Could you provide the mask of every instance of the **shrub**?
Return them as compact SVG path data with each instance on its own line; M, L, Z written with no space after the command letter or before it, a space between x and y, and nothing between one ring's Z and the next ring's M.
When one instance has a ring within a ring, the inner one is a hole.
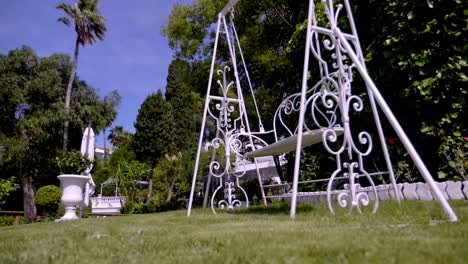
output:
M84 218L88 218L92 213L92 206L91 202L87 205L89 206L83 207L83 208L82 216L80 217ZM81 208L79 207L78 206L76 212L78 216L79 216ZM82 206L84 206L83 204Z
M160 195L156 195L151 198L151 199L147 201L146 206L147 213L161 212L162 207L164 207L165 203L164 199L159 196Z
M121 213L124 214L141 214L148 213L147 207L145 203L135 203L128 201L121 210Z
M5 202L4 198L8 196L10 192L11 192L19 188L19 184L16 184L14 181L14 177L12 177L8 179L0 179L0 205L3 205Z
M62 194L62 190L58 187L54 185L48 185L42 187L37 191L36 198L35 202L38 209L39 214L43 216L53 215L55 216L58 212L58 210Z
M19 224L24 224L25 222L24 218L22 217L13 216L9 215L5 215L7 216L0 216L0 226L9 226Z
M78 151L69 151L59 155L59 156L55 158L55 161L57 165L60 169L60 173L65 174L81 174L85 172L85 170L91 166L92 162L88 159L82 156L82 154Z
M173 210L176 210L182 206L181 201L167 202L157 195L153 197L146 203L139 203L127 202L121 210L121 214L142 214L162 212Z
M15 216L0 216L0 226L8 226L13 225L15 218Z

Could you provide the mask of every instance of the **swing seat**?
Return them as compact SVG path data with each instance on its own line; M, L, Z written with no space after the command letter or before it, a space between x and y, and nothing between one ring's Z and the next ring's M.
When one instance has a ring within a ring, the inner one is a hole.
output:
M116 215L120 214L121 209L124 205L126 200L125 196L103 196L99 195L98 197L91 197L92 210L92 214L97 215Z
M248 152L245 155L245 157L250 158L255 158L267 156L277 156L281 154L290 152L296 150L298 135L296 134L289 137L279 140L276 142L254 151ZM316 130L305 131L302 136L302 141L301 148L321 142L323 138L323 133L329 129L314 129ZM335 132L337 136L342 135L344 130L340 126L335 128L330 128Z

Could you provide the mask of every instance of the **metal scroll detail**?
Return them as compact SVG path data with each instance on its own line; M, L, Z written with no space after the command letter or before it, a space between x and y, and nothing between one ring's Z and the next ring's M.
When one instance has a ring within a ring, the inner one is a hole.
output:
M321 27L314 12L312 17L311 52L318 62L321 76L316 92L308 98L306 105L310 104L311 114L316 125L321 126L318 118L325 120L331 120L323 134L323 144L326 150L336 158L336 168L327 185L327 201L330 212L334 213L332 200L336 199L340 207L349 208L350 212L356 209L360 214L362 206L368 206L371 201L367 191L373 192L374 201L373 212L378 209L378 197L374 182L365 168L363 158L371 153L373 147L371 135L366 131L353 131L350 120L350 112L361 112L365 108L361 97L352 94L353 70L355 66L348 56L348 52L343 46L339 38L334 34L334 29L338 27L338 22L344 18L339 16L343 9L343 5L331 1L321 0L326 17L326 23L320 22L327 27ZM346 178L348 183L343 185L341 189L334 189L337 178ZM338 126L335 121L341 123L343 130L343 137L338 137L336 130L330 126ZM362 176L369 182L370 188L362 188L358 181ZM357 36L352 35L346 35L350 42L356 47ZM357 48L356 53L362 56Z
M242 205L237 196L242 195L248 207L248 197L245 191L239 184L239 180L246 172L243 159L239 158L242 154L243 144L239 136L245 130L244 119L244 108L240 105L244 102L238 95L233 81L228 81L227 76L230 71L230 66L224 66L222 70L218 70L217 74L223 78L217 82L221 96L213 96L209 98L211 101L208 110L208 114L214 121L217 131L217 136L211 140L210 145L216 150L222 150L224 154L216 156L209 166L209 170L210 174L219 180L219 184L214 191L211 198L211 209L216 215L216 208L231 210ZM222 198L219 198L221 189L223 191Z

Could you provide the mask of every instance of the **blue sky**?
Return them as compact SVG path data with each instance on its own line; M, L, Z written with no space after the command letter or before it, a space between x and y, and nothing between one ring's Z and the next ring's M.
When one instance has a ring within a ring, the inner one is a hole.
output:
M118 110L118 116L113 125L121 125L127 130L134 132L133 124L136 118L140 105L147 96L159 89L163 91L166 85L167 68L173 57L173 51L169 48L167 39L161 35L161 26L167 23L170 12L174 3L190 4L193 0L140 0L136 1L122 0L100 0L101 13L107 18L107 24L108 31L104 41L91 46L80 48L77 75L97 90L100 96L104 96L116 88L122 96L122 102ZM70 0L8 0L3 2L0 11L0 53L5 54L10 50L26 45L32 47L39 56L48 56L56 52L72 54L76 37L73 28L68 28L64 24L57 22L57 18L65 15L62 11L55 8L60 3L75 3ZM102 145L102 136L98 136L98 145Z

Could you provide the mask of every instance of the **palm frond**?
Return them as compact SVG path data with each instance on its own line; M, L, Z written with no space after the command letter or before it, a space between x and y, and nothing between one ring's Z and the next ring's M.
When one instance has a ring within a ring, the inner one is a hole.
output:
M67 17L62 17L58 19L58 21L63 23L68 26L70 26L71 22L70 21Z
M62 4L59 5L55 8L63 10L65 13L71 17L73 17L75 13L74 7L67 4L62 3Z
M101 14L98 8L99 2L98 0L80 0L75 6L71 6L66 4L60 4L56 9L62 9L75 23L75 30L78 36L78 41L80 45L90 44L90 45L94 44L98 40L103 40L107 29L105 25L106 20ZM71 24L69 19L66 17L58 19L67 25Z

